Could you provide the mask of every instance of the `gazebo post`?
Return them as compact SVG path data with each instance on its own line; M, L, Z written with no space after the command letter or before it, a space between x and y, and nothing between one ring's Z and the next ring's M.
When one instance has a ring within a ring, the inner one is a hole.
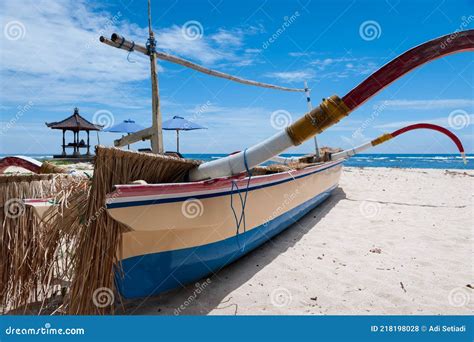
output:
M79 153L78 143L79 137L79 133L78 131L74 131L74 154L76 157Z
M176 132L177 134L177 151L179 154L179 131L177 128Z
M87 132L87 155L90 155L90 139L89 130L85 131Z
M63 129L62 132L62 155L65 156L66 156L65 143L65 129Z

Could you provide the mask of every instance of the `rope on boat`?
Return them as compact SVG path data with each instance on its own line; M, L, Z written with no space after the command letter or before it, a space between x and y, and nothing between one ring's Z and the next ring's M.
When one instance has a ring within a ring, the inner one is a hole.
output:
M128 51L127 57L127 61L130 63L135 63L135 61L130 60L130 56L132 52L134 52L135 43L136 42L132 41L132 45Z
M240 250L242 253L245 249L246 244L244 240L243 246L241 246L239 237L240 233L240 227L243 221L244 234L246 231L246 226L245 211L249 189L250 181L252 177L252 173L248 166L246 155L246 150L244 150L244 161L246 169L248 176L244 197L243 198L237 183L235 180L232 180L231 194L230 199L231 197L231 208L233 213L237 228L236 232L237 242ZM241 209L240 218L238 218L235 209L233 205L233 197L234 189L236 189L241 203Z

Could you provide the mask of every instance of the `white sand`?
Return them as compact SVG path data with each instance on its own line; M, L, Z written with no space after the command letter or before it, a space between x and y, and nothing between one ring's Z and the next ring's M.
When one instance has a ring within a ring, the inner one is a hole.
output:
M175 309L183 305L180 314L237 314L241 315L264 314L472 314L474 307L474 290L466 285L474 286L473 258L473 243L474 215L473 206L474 172L410 169L360 168L345 168L340 185L331 198L277 237L210 278L210 283L200 292L195 285L142 301L127 303L127 313L144 314L175 314Z

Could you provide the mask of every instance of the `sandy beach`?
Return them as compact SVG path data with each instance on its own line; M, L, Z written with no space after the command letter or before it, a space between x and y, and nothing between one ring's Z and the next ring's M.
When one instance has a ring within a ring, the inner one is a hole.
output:
M474 216L473 205L474 171L419 169L345 168L339 187L327 201L277 237L216 274L193 285L152 298L125 303L125 313L153 315L292 315L385 314L396 315L459 314L463 315L472 314L474 307L474 276L472 267Z

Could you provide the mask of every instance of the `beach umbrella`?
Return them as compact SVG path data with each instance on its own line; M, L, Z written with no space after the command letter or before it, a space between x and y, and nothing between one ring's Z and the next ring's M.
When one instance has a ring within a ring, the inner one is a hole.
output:
M115 125L103 130L103 131L107 132L118 133L125 133L130 134L144 129L145 127L142 126L134 122L136 121L129 119ZM128 144L128 150L129 148L130 144L129 146Z
M128 133L126 134L134 133L145 128L145 127L142 126L138 124L136 124L134 120L128 119L116 125L115 125L103 130L103 131L107 132L122 133Z
M179 131L183 130L184 131L194 130L201 129L207 129L207 128L187 120L182 117L178 116L174 116L173 118L164 122L163 121L162 128L164 130L176 130L177 144L177 151L179 154Z

